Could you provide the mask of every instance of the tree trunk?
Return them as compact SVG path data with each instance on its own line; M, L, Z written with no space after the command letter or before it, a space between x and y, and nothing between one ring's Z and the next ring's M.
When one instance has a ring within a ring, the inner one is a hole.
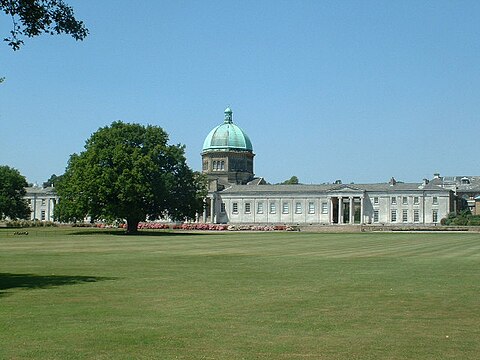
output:
M138 230L137 230L139 222L138 220L127 219L127 228L126 233L128 234L132 234L137 233Z

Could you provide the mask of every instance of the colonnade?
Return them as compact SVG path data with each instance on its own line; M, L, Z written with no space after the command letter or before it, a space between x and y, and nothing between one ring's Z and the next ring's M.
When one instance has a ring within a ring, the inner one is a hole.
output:
M349 197L342 196L338 196L329 198L330 209L330 223L333 224L355 224L355 202L360 202L360 214L359 223L363 223L364 215L364 197L362 196L357 197L353 196L347 196ZM348 215L348 219L345 219L344 205L347 199L349 208ZM336 202L337 211L334 211Z

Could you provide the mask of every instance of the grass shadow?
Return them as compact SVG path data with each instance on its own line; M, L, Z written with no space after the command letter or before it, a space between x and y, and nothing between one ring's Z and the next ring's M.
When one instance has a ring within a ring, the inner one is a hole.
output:
M94 282L117 279L116 278L109 277L79 276L46 275L24 274L0 273L0 297L6 295L10 289L29 289L48 288L60 286Z
M135 233L127 234L124 230L118 229L113 230L93 229L85 229L74 231L69 233L69 235L106 235L125 236L129 237L130 236L198 236L209 235L205 233L195 232L184 232L168 230L141 230Z

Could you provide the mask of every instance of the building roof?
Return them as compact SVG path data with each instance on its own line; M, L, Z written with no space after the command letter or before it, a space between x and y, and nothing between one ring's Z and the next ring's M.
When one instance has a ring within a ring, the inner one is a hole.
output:
M232 185L221 192L227 194L252 194L256 193L271 194L282 194L317 193L322 192L326 193L331 192L340 193L338 192L356 194L366 192L398 192L412 192L431 191L448 193L450 190L438 186L430 185L425 186L421 183L397 183L394 185L387 183L378 183L374 184L329 184L307 185L302 184L294 185Z
M209 151L222 151L227 150L253 151L253 146L247 134L239 127L233 123L232 116L232 110L228 107L225 111L225 118L224 123L215 127L207 136L204 141L202 152Z
M439 175L434 178L430 182L430 184L441 186L446 188L450 188L455 189L457 193L470 192L480 192L480 176L439 176Z

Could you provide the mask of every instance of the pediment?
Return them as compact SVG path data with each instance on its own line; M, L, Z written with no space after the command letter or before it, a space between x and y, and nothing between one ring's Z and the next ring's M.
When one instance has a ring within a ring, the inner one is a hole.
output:
M363 192L363 189L361 189L351 184L340 184L330 189L329 192L344 192L349 193L347 192L354 193Z

